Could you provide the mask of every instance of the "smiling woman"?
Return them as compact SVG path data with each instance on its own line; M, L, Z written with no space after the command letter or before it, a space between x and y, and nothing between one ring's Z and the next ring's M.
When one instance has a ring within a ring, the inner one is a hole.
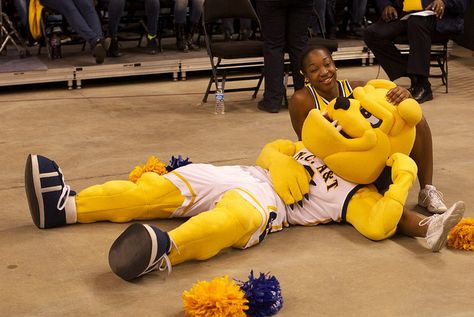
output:
M360 81L337 80L337 69L330 53L325 47L315 46L309 48L303 53L301 61L301 72L304 76L306 85L303 89L297 90L289 101L289 110L292 124L295 132L300 140L303 123L310 111L314 108L324 112L328 103L333 99L340 97L351 97L353 88L364 86L366 82ZM433 213L444 213L447 209L442 198L442 194L432 185L433 169L433 160L431 131L424 116L416 128L416 137L414 146L410 155L418 165L418 177L420 189L418 204ZM412 97L409 91L403 87L395 86L389 90L386 96L388 101L397 106L404 100Z

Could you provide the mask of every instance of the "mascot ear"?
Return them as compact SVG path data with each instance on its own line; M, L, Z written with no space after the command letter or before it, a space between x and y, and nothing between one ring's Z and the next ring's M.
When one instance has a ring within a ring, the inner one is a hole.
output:
M421 120L422 116L422 110L417 101L411 98L410 98L403 100L398 106L398 111L400 115L407 124L409 127L413 127L417 125Z

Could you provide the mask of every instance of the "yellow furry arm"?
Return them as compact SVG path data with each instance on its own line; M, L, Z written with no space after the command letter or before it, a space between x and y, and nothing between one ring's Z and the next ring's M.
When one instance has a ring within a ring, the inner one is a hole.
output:
M384 195L384 197L388 197L397 201L402 205L404 205L406 201L409 191L413 183L416 178L417 172L417 166L415 162L408 156L404 154L400 153L393 153L387 161L387 165L392 167L392 180L393 184L389 187L388 191Z
M398 223L402 215L404 206L410 189L416 177L417 167L414 161L407 155L400 153L393 153L387 161L387 165L392 167L392 181L393 183L381 198L377 200L375 204L369 208L368 214L360 216L355 220L353 225L368 238L374 240L380 240L388 238L396 232ZM363 209L364 199L359 198L360 202L356 202L349 208L358 208ZM361 196L366 193L361 193Z
M267 144L266 144L262 150L257 158L256 164L263 168L268 169L274 160L278 158L279 155L289 156L293 156L296 151L295 143L289 140L279 139Z
M399 222L402 215L404 206L410 189L416 177L417 167L414 161L407 155L400 153L396 153L391 155L387 161L387 165L392 167L392 179L393 183L381 198L373 185L366 186L358 191L353 197L349 203L348 209L346 217L348 222L352 224L356 229L369 239L376 240L386 239L395 233Z
M296 144L288 140L277 140L266 145L262 150L257 160L256 164L261 167L269 170L273 186L280 197L285 203L289 205L302 200L304 195L309 192L309 185L310 177L308 173L301 164L300 164L292 157L296 151Z

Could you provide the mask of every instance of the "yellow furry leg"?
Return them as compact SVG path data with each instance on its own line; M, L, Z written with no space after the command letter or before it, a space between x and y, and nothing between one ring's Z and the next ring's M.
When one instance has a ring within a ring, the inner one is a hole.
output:
M126 222L136 219L142 219L165 218L169 217L176 208L180 207L184 199L179 190L174 184L162 176L155 173L144 173L135 183L128 181L112 181L90 187L80 192L76 197L77 222L86 223L101 221Z
M399 221L403 212L403 205L397 201L392 199L388 199L379 194L373 186L361 188L352 198L349 203L346 216L346 220L358 230L361 234L370 239L375 240L382 240L391 236L395 233Z
M202 213L191 218L186 222L168 233L178 248L173 248L169 256L172 264L177 264L185 261L194 259L201 260L207 259L215 255L222 249L233 246L239 248L244 248L251 237L259 228L262 224L263 218L259 211L239 194L234 191L228 191L221 199L214 209Z

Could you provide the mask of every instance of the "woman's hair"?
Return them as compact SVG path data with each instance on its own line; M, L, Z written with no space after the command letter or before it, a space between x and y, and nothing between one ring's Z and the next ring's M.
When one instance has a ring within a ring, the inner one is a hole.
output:
M332 56L332 55L328 48L324 46L320 45L315 45L311 46L308 46L303 52L301 56L300 63L299 67L301 71L304 71L303 65L304 67L304 61L308 55L314 51L319 50L326 52L328 55Z

